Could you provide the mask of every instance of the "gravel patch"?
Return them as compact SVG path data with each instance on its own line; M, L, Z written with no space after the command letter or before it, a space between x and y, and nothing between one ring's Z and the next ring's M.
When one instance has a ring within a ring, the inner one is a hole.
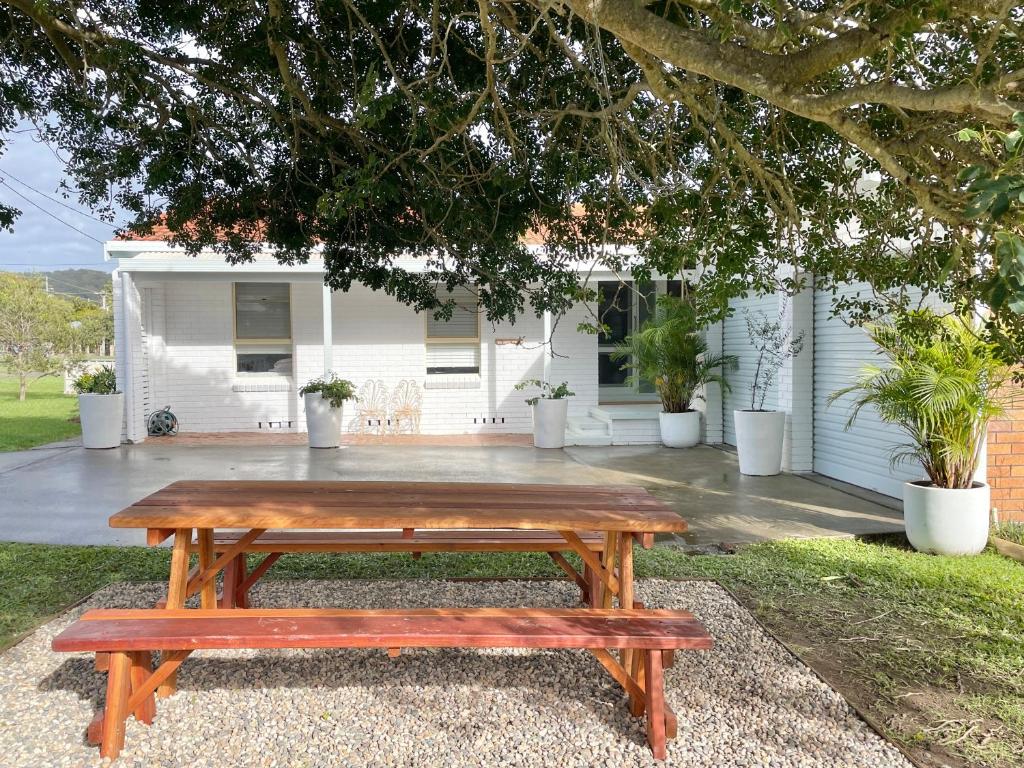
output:
M581 766L716 766L912 768L902 754L868 727L838 695L759 627L750 614L715 583L645 580L637 583L637 594L648 606L693 610L718 642L714 651L677 653L675 666L666 672L666 696L679 719L679 737L669 743L667 762L657 763L647 748L642 722L629 716L621 690L589 654L577 651L510 651L410 650L391 661L383 651L353 650L201 652L193 655L181 668L178 694L158 703L157 719L149 728L129 717L125 748L115 765L127 768L254 766L301 768L325 766ZM104 588L86 604L44 626L0 658L0 752L9 766L92 766L105 764L84 740L84 729L104 696L104 675L94 671L91 656L52 653L50 639L88 607L148 607L163 594L163 585L124 584ZM578 597L575 587L565 582L323 581L266 581L252 590L253 606L374 607L491 606L570 606Z

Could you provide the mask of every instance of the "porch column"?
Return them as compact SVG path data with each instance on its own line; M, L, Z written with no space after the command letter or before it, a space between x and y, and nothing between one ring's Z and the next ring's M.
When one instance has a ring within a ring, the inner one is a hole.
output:
M704 399L695 403L694 407L704 411L704 431L703 442L707 444L722 444L724 439L724 426L722 388L719 383L709 383L703 390ZM713 356L722 354L724 341L723 336L724 329L722 322L717 322L705 328L704 332L708 347L707 354ZM728 383L730 371L723 371Z
M552 336L553 324L550 310L545 310L543 314L543 339L546 346L543 358L543 365L542 380L550 382L553 352L552 343Z
M814 334L813 322L814 308L813 280L808 279L803 290L787 300L783 322L792 327L793 338L803 332L803 348L799 355L786 361L778 374L778 409L787 412L783 454L783 470L788 471L811 471L813 467L813 406L814 388L813 384ZM780 302L786 299L780 293Z
M332 304L332 290L328 285L324 284L322 290L322 302L323 308L322 312L323 322L323 368L325 377L333 370L333 327Z

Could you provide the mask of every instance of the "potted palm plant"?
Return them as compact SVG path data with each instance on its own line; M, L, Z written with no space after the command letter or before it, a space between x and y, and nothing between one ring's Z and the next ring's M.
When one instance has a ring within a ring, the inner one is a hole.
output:
M968 316L955 314L940 316L928 309L904 313L889 323L869 326L867 331L888 364L864 366L854 384L831 395L831 402L849 393L855 396L847 427L851 426L863 408L872 406L883 420L900 426L910 443L893 448L892 463L919 460L928 479L904 485L904 514L907 537L916 550L938 554L957 555L977 554L985 548L989 533L990 487L975 479L990 420L1006 413L1012 369L1000 354L998 346L976 329Z
M111 366L103 366L97 370L83 373L74 380L73 386L78 395L83 444L86 449L103 449L119 447L121 440L124 400L123 393L117 391L116 374Z
M309 444L311 448L334 448L340 444L344 401L355 398L355 389L352 382L338 377L333 373L311 380L299 389L299 394L303 394Z
M534 445L538 448L564 448L567 417L568 398L576 393L569 390L567 381L553 387L549 382L534 379L521 381L515 388L520 391L531 387L540 388L539 394L524 401L532 407L533 419Z
M622 367L630 372L627 380L632 386L641 381L648 381L654 386L662 405L659 420L661 440L668 447L679 448L696 446L700 439L701 413L692 407L697 400L702 398L701 390L706 384L717 383L728 389L722 369L737 366L735 356L709 354L706 340L701 333L696 309L690 301L667 295L658 298L653 318L644 323L639 331L626 337L611 354L613 360L624 361Z
M776 319L760 314L756 318L747 313L746 320L748 335L758 357L750 389L750 409L733 411L739 467L741 474L761 476L776 475L781 472L786 416L786 412L764 409L766 397L784 363L802 351L804 335L802 331L794 336L792 326L784 322L785 308L783 303Z

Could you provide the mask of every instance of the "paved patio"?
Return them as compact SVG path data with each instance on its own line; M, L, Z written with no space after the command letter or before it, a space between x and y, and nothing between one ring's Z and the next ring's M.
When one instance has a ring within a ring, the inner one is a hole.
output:
M656 446L582 448L541 450L519 445L437 446L409 445L348 445L336 450L311 450L301 445L230 445L155 441L104 451L87 451L75 444L0 455L0 540L58 544L144 544L142 532L110 529L106 520L112 513L178 479L264 479L473 481L642 485L688 520L691 531L682 538L693 544L747 542L770 538L849 535L903 530L900 512L801 476L751 477L740 476L734 454L706 446L679 451Z

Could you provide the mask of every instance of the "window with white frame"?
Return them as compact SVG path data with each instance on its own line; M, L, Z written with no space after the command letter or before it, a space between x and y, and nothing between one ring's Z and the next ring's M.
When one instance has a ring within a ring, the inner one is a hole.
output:
M480 374L480 344L478 303L475 294L467 288L458 287L450 293L441 290L438 297L442 300L453 299L456 305L449 320L437 319L429 312L426 319L426 372L428 376L441 375Z
M293 351L291 331L290 283L237 282L233 284L234 336L236 356L236 372L243 374L256 374L290 376L293 369Z

